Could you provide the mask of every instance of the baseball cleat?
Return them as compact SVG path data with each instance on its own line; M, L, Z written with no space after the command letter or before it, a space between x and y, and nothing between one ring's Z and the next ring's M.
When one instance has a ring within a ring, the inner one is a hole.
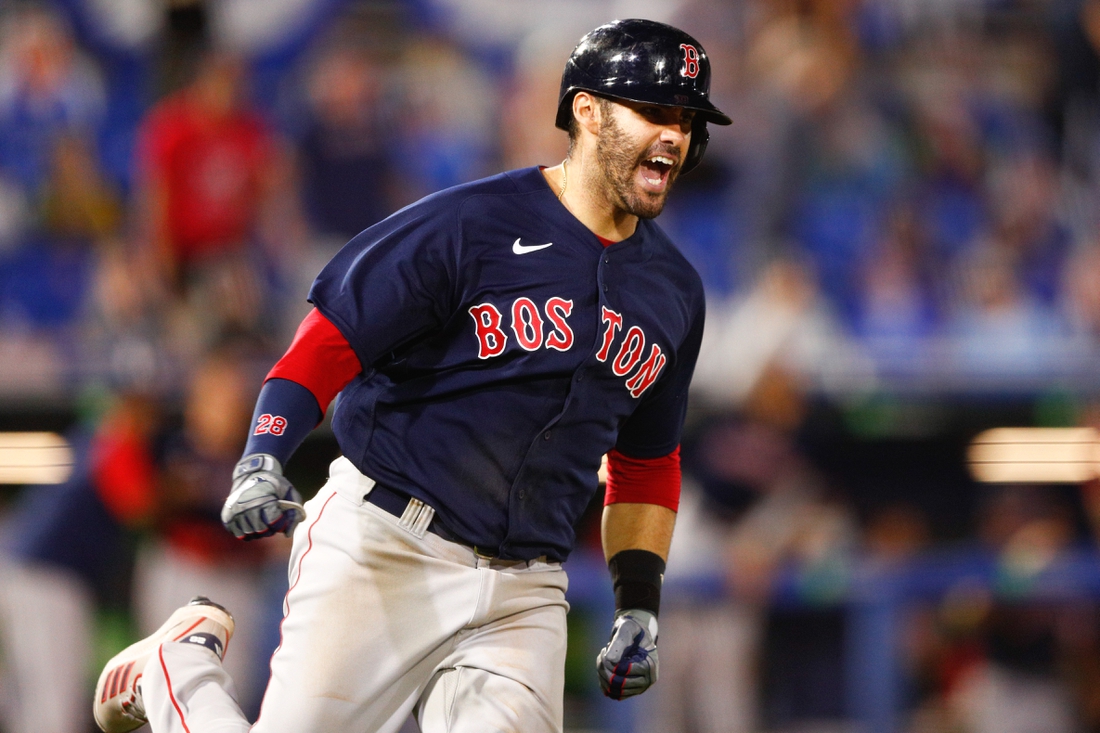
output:
M147 723L141 691L141 679L146 663L161 644L168 642L192 643L207 648L221 660L234 630L234 620L226 609L202 596L195 596L189 604L176 610L156 632L124 649L107 663L97 682L93 710L95 721L104 733L127 733Z

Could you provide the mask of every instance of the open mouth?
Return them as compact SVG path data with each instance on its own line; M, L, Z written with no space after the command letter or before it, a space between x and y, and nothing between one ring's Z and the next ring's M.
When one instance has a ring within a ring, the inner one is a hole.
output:
M674 158L666 155L658 154L645 158L639 166L641 179L646 189L656 193L664 191L668 184L669 176L676 163Z

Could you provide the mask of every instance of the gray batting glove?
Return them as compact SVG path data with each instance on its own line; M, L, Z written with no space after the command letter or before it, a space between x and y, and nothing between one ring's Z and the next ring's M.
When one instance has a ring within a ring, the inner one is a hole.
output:
M612 630L610 640L597 656L597 667L602 689L606 696L618 700L640 694L657 681L658 673L658 658L656 644L658 629L657 618L651 612L639 609L630 609L618 612Z
M226 529L240 539L251 540L269 536L281 531L289 537L297 523L306 517L300 494L284 476L279 462L273 455L258 453L243 457L233 471L232 489L222 509L221 518Z

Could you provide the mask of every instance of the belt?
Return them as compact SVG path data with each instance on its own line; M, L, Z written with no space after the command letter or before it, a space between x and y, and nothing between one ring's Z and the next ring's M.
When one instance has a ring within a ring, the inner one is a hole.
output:
M410 524L416 524L415 517L420 515L428 507L420 501L386 485L376 483L370 493L364 499L399 519L403 525L408 520ZM457 537L443 526L432 508L432 517L426 529L445 540L470 548L478 558L478 567L482 567L482 563L491 568L499 565L509 567L523 566L528 568L532 562L547 563L545 555L533 561L511 560L500 560L492 554Z
M365 496L366 501L375 505L392 515L400 519L405 515L413 498L396 490L382 484L376 483L372 490ZM470 546L467 543L456 537L443 526L433 510L433 516L427 527L427 530L446 540Z

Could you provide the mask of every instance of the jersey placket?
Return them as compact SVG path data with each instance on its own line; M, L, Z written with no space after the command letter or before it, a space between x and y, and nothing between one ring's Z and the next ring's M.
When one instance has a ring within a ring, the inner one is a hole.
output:
M604 323L602 313L611 308L608 298L614 289L615 280L608 276L613 265L615 244L605 248L596 261L598 297L591 317L595 319L595 335L586 357L579 363L572 376L569 390L562 402L561 410L541 429L532 444L512 486L513 497L510 502L509 517L510 530L500 548L508 548L513 526L526 526L528 518L516 515L521 509L528 490L543 490L537 486L528 486L528 482L535 480L543 472L538 467L542 461L554 461L557 450L555 433L573 416L575 406L589 405L593 402L615 402L622 398L609 390L622 389L621 380L605 375L601 377L599 370L607 370L609 357L602 360L597 357L604 347L608 325ZM608 391L601 399L600 390ZM625 243L619 247L632 246ZM533 472L536 477L528 478Z

